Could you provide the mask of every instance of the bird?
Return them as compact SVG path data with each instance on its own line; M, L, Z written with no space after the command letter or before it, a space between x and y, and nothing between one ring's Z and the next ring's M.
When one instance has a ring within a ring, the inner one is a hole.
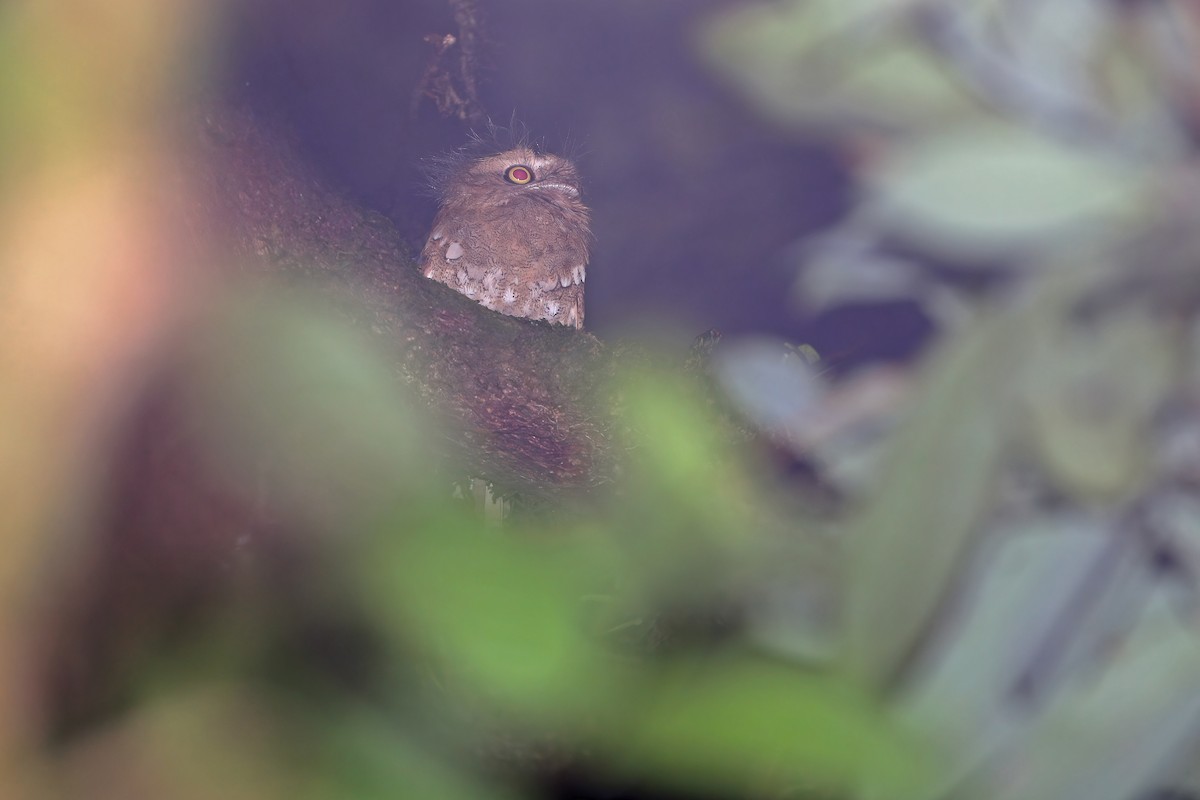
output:
M523 141L499 152L479 153L485 141L477 136L472 145L435 160L426 170L440 206L418 261L424 276L446 285L487 308L500 313L582 329L584 320L584 285L591 241L588 209L581 198L580 175L574 163L566 157L547 153Z

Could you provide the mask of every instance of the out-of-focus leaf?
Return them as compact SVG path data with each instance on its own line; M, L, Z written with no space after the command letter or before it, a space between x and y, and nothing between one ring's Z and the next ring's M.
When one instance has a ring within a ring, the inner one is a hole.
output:
M237 485L275 494L268 498L310 522L317 520L336 530L354 526L354 521L378 512L402 488L415 495L430 485L427 440L428 420L417 414L401 391L386 361L356 332L300 296L278 287L273 296L256 293L228 301L200 327L188 375L191 409L218 472Z
M1127 800L1155 788L1164 768L1185 755L1200 726L1200 643L1194 631L1181 623L1177 610L1159 594L1130 639L1112 652L1112 658L1098 675L1082 675L1071 689L1062 693L1054 706L1026 735L1018 739L979 776L977 796L995 800Z
M46 611L45 598L56 606L65 593L61 580L89 548L85 542L63 541L65 532L83 532L96 516L97 487L110 479L103 469L116 417L125 411L129 388L143 380L148 354L157 351L165 332L184 303L181 263L174 190L163 153L170 151L157 115L177 87L180 73L167 55L190 50L212 6L189 0L136 0L80 6L22 0L0 3L0 261L0 528L4 532L5 556L0 564L0 795L32 798L40 760L33 748L44 739L40 660L50 622L32 614Z
M280 722L266 703L242 687L212 687L171 697L139 708L120 722L76 744L65 756L62 776L66 797L94 800L271 800L295 797L305 781L303 765L287 759Z
M624 494L609 522L617 540L626 551L635 572L625 579L644 583L659 596L680 592L695 599L699 594L717 595L736 570L732 568L760 543L771 509L765 507L753 481L753 468L740 453L711 410L700 401L706 391L701 385L644 374L625 376L620 389L630 455L626 485L637 488Z
M1106 34L1111 35L1110 25L1114 20L1115 10L1088 0L1058 0L1058 2L1023 5L1006 4L1002 9L1003 18L1001 22L1006 32L1005 43L1010 46L1015 62L1023 66L1026 72L1035 74L1054 85L1055 90L1064 94L1088 96L1090 87L1087 81L1096 50Z
M1116 133L1122 150L1155 159L1173 159L1186 155L1187 135L1162 95L1170 81L1159 71L1171 56L1186 52L1177 21L1170 19L1168 6L1146 5L1132 15L1110 5L1083 0L1050 3L1008 4L1004 45L1014 60L1014 68L1064 102L1084 107L1093 114L1107 118L1107 126ZM1187 60L1186 71L1192 74L1194 62ZM1155 27L1166 36L1155 36Z
M164 696L137 709L127 717L72 746L64 756L61 774L64 796L92 800L264 800L295 798L306 800L372 800L401 796L448 800L509 797L494 781L474 781L469 771L418 748L407 737L368 714L322 717L305 716L299 709L275 707L258 690L233 686L210 686Z
M111 155L126 147L146 151L164 112L172 109L181 88L191 82L205 53L200 46L216 12L212 6L192 0L117 0L83 17L68 7L18 0L0 7L0 99L6 112L0 120L0 140L7 146L0 160L0 171L10 166L23 169L64 157ZM14 154L21 158L17 163L7 163ZM36 128L36 137L26 134Z
M998 105L1034 123L1053 126L1052 118L1077 120L1077 126L1101 129L1110 123L1101 100L1103 90L1094 73L1095 54L1103 41L1114 33L1110 26L1117 16L1115 9L1086 0L1063 0L1059 2L1033 4L997 3L990 14L963 12L956 8L945 12L945 17L956 20L957 54L960 69L970 73L977 88Z
M1066 236L1078 236L1098 227L1133 223L1148 211L1148 187L1153 174L1101 154L1066 147L1027 132L995 125L931 136L894 154L869 176L869 213L885 228L929 248L954 255L978 257L1050 245Z
M931 776L931 755L895 726L867 696L837 679L755 659L735 657L683 664L667 669L646 687L645 701L637 704L633 718L611 735L604 748L633 770L684 788L741 796L792 796L869 785L880 788L880 797L921 796L917 790Z
M903 32L890 39L862 48L850 62L843 77L832 81L821 95L830 110L841 112L832 118L862 123L871 123L910 134L925 133L951 125L959 125L979 120L986 112L986 107L976 99L946 65L942 64L920 45L909 32Z
M755 643L796 663L828 666L836 660L839 631L839 614L841 591L841 554L834 541L817 541L827 550L819 557L814 557L813 547L782 548L771 553L774 572L764 571L752 620L752 638Z
M714 55L738 63L745 58L793 59L798 55L833 42L841 42L891 21L893 16L909 0L788 0L787 2L749 4L711 18L705 33L716 50Z
M845 655L853 672L872 681L884 681L905 658L937 606L991 494L993 476L1015 428L1013 402L1028 353L1037 345L1039 331L1046 328L1056 309L1049 297L1038 302L984 319L934 359L925 378L923 394L914 400L910 417L895 437L879 482L848 532L851 555L845 625Z
M701 387L681 383L663 376L635 374L624 377L622 392L626 417L638 447L644 447L634 466L643 471L662 490L703 501L695 496L696 486L704 484L714 486L734 473L733 465L723 456L731 455L731 448L719 438L716 420L700 403Z
M984 549L963 576L962 589L951 620L929 641L897 706L897 715L939 744L946 785L951 786L1029 728L1052 695L1076 676L1095 669L1101 654L1132 626L1154 581L1135 546L1099 521L1077 513L1037 519L989 532L992 546Z
M464 687L462 700L480 701L536 719L547 719L560 724L582 717L586 709L605 702L607 657L586 634L583 624L583 598L605 586L590 570L579 547L487 534L449 518L427 521L421 531L389 530L368 553L361 582L368 609L400 657L416 644L424 649L446 668L449 682Z
M618 545L622 560L617 568L622 589L609 605L608 615L649 624L651 636L659 635L654 613L698 609L685 614L701 625L733 607L740 609L746 596L762 597L793 580L811 585L811 596L824 600L835 591L838 553L817 527L784 515L768 490L773 484L766 476L761 482L755 465L734 445L742 436L714 422L710 411L698 400L707 390L643 375L629 378L624 385L625 417L630 427L631 458L624 491L605 522L607 530L597 534ZM813 368L805 350L784 345L773 352L807 376Z
M1034 365L1028 391L1033 440L1057 480L1070 491L1085 497L1109 497L1129 492L1148 462L1150 441L1147 435L1151 414L1161 405L1180 361L1168 332L1145 316L1126 316L1047 338L1031 356Z
M700 48L719 72L734 81L762 112L792 126L804 127L832 123L868 123L890 129L923 130L979 114L980 108L951 73L945 70L920 46L906 25L910 0L858 0L854 2L795 0L785 3L740 5L713 17L701 31Z
M421 747L394 725L386 725L379 715L361 712L350 714L344 719L322 720L316 733L319 738L317 753L307 766L315 774L296 796L300 800L394 800L398 796L434 800L511 800L515 797L493 776L476 776L466 764L451 762Z

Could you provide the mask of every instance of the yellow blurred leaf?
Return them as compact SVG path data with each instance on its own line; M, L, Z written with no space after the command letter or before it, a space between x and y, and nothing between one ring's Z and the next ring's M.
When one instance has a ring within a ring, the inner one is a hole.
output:
M70 748L64 756L61 776L65 797L93 800L267 800L295 797L306 777L287 759L281 738L281 721L248 689L236 687L211 687L173 696L142 707L126 719L87 738Z
M0 765L30 762L24 747L40 735L31 677L32 637L43 631L27 615L37 606L34 592L56 584L47 579L46 553L82 552L84 544L65 544L59 534L82 528L90 518L95 482L108 476L95 469L112 439L110 430L189 289L172 211L179 194L164 154L169 150L158 122L176 84L180 56L193 50L210 8L190 0L124 0L63 3L13 0L0 7L0 249L0 459L0 527L5 533L5 556L0 567Z

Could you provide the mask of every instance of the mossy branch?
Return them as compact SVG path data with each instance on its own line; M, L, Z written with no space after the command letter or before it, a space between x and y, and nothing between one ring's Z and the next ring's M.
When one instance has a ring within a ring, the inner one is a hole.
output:
M612 362L605 346L589 333L497 314L420 275L410 251L389 221L326 189L313 178L284 135L247 114L218 108L205 115L196 171L200 184L198 217L212 221L212 235L228 241L244 262L239 268L287 282L303 280L315 283L353 324L370 335L391 360L398 381L415 390L428 406L451 423L446 455L507 490L542 496L594 487L611 481L610 417L602 400L611 389Z

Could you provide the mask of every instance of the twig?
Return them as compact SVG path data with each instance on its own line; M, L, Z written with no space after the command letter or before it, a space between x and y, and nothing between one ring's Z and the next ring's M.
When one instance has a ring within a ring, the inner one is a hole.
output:
M413 93L409 114L415 117L424 99L432 99L440 114L447 117L453 116L474 126L482 125L487 119L478 93L480 61L479 54L482 23L476 0L449 0L458 30L457 34L427 34L423 40L434 48L425 70ZM458 55L456 69L448 66L448 54L456 48Z

